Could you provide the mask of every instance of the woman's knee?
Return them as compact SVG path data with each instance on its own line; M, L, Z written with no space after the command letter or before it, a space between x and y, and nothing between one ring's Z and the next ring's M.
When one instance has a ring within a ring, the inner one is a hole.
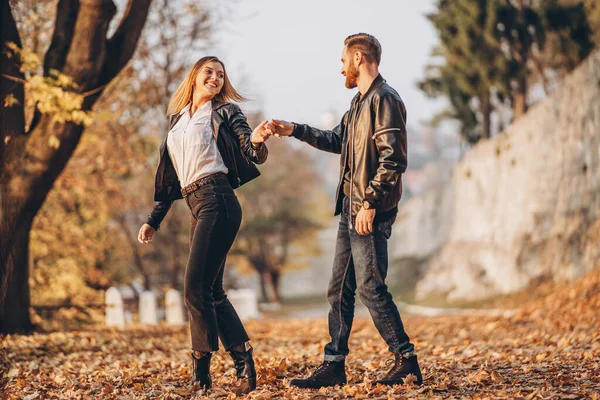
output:
M226 293L222 287L218 288L215 288L213 292L213 300L215 304L221 303L227 299L227 297Z
M196 288L186 288L184 291L184 299L187 306L193 306L197 308L202 305L208 305L213 303L213 295L212 288L194 287Z

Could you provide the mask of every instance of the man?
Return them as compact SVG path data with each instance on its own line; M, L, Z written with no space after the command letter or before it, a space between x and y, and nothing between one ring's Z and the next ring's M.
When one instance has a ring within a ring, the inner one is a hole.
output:
M386 83L378 71L381 55L381 47L377 39L369 34L360 33L346 38L342 58L342 73L346 78L346 87L350 89L358 87L358 92L339 125L330 131L317 129L306 125L277 120L271 121L267 127L275 136L292 136L320 150L341 154L340 180L337 192L335 215L341 214L332 275L328 291L328 299L331 306L328 319L331 341L325 347L324 362L307 379L293 379L290 385L302 388L316 388L346 384L345 358L349 351L348 342L354 315L355 294L356 290L368 309L379 332L395 356L394 367L378 382L386 385L401 384L409 374L415 375L417 384L423 383L414 347L405 331L397 308L385 283L388 267L387 244L397 212L397 206L401 196L401 175L407 168L406 111L399 94Z

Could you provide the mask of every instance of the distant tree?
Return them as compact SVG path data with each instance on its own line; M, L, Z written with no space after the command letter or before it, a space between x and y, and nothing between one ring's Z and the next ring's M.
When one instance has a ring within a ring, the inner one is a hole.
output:
M497 31L498 5L496 1L478 0L438 0L437 11L427 16L438 32L440 44L432 54L438 60L427 68L427 78L419 83L419 87L432 97L445 96L449 98L453 110L443 115L459 120L461 127L461 133L467 142L473 143L482 138L489 138L491 133L491 116L493 109L493 97L496 93L507 91L503 79L506 69L506 60L498 44ZM480 120L475 124L477 115Z
M585 0L586 10L588 17L593 33L593 39L596 47L600 46L600 3L595 0Z
M563 75L571 70L589 54L593 47L592 32L587 21L586 11L582 2L572 5L562 5L556 0L542 0L537 2L532 0L518 0L513 2L505 1L500 8L498 19L500 46L503 46L509 65L507 76L511 84L509 99L513 106L514 118L518 118L528 110L527 96L531 83L541 82L547 92L549 91L547 74L552 71Z
M314 166L314 162L304 151L294 148L284 139L271 139L267 144L269 148L269 157L267 163L261 166L261 176L245 185L237 191L243 209L243 221L232 251L233 262L246 263L260 275L262 302L270 299L268 288L270 285L274 301L281 302L280 284L281 276L285 269L303 267L309 258L320 252L317 234L327 221L330 208L319 173Z
M594 43L595 47L600 46L600 3L596 0L559 0L558 3L565 6L577 7L583 5L587 17L587 21L592 32L592 40Z
M448 99L450 106L433 116L429 122L431 126L436 127L444 120L456 120L459 124L459 133L462 139L469 144L474 144L481 139L482 134L480 130L480 126L477 119L477 113L475 108L472 104L472 95L462 89L457 82L453 69L446 66L430 65L428 67L427 78L418 83L419 88L424 91L427 96L433 98L444 96Z
M450 118L457 119L461 126L460 134L470 144L489 137L491 132L491 118L495 105L502 107L506 104L513 108L513 118L517 118L528 110L527 95L532 84L540 83L549 91L548 77L553 74L561 76L575 67L593 49L592 34L586 12L594 11L596 6L585 7L582 1L571 5L562 4L557 0L438 0L436 11L428 16L438 33L440 44L432 53L433 63L427 67L425 79L418 85L428 95L434 97L444 96L449 99L451 109L444 112L433 119Z

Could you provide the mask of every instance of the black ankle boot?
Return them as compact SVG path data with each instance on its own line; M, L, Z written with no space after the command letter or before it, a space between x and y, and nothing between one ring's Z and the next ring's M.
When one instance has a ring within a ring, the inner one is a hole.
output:
M248 343L247 347L245 343L230 347L228 351L233 359L237 378L242 380L241 389L245 394L256 389L256 383L257 377L252 352L253 354L253 349Z
M193 366L193 370L192 383L199 382L200 388L206 390L211 389L212 385L212 381L210 375L210 362L212 357L212 353L208 352L202 352L192 351Z
M326 361L316 369L311 376L305 379L294 379L290 382L290 386L294 387L316 389L324 387L339 385L345 385L347 382L345 371L345 361Z
M400 354L395 354L394 364L390 371L381 379L377 381L377 383L386 385L403 384L405 379L410 374L412 375L417 379L413 382L418 385L422 385L422 375L418 363L417 356L413 355L407 358Z

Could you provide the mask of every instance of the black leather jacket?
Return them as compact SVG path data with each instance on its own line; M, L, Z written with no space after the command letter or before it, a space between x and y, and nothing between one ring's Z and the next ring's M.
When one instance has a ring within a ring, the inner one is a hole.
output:
M361 96L359 92L353 100L349 111L345 113L340 124L332 130L320 130L306 125L296 124L292 135L316 148L341 155L340 170L340 179L337 191L335 216L340 214L342 209L344 171L347 161L351 172L351 215L354 219L366 200L379 212L385 212L396 208L402 193L401 174L405 172L407 164L406 110L403 102L398 94L379 74L367 92Z
M268 153L267 146L263 143L258 148L254 148L250 141L252 130L249 126L245 117L238 105L230 103L224 103L212 101L212 121L213 135L216 139L218 148L228 172L228 180L234 189L259 176L260 172L254 164L261 164L266 161ZM156 174L154 200L157 202L148 217L146 223L157 229L170 208L174 200L182 199L180 183L167 150L168 131L160 147L160 159ZM169 132L181 117L182 113L170 116L169 121Z

